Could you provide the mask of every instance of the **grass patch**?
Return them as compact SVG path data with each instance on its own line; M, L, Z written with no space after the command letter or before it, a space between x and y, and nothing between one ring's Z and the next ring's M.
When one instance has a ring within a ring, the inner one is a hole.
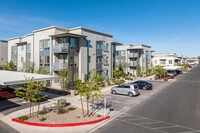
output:
M18 118L18 119L24 121L29 119L29 117L27 116L21 116L19 117Z
M98 118L102 117L102 116L98 114L97 116Z
M39 120L42 121L44 121L48 118L43 117Z
M72 111L77 109L74 107L70 107L69 106L68 111Z
M44 115L48 113L48 111L44 110L43 110L39 112L40 115Z

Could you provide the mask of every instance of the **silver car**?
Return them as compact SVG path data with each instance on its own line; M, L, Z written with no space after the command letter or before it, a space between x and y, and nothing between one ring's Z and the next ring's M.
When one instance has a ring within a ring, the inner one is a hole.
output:
M122 94L130 96L130 97L140 95L140 93L139 88L137 84L130 84L124 83L126 84L123 84L116 86L112 88L111 89L111 93L114 94Z

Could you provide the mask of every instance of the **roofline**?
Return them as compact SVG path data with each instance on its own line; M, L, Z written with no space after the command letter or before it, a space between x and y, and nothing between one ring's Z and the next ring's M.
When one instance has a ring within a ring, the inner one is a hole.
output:
M123 43L115 42L111 42L111 44L118 45L116 46L123 45Z
M130 45L135 46L133 45L138 46L142 46L145 47L150 48L152 47L147 45L141 44L124 44L126 45Z
M57 26L53 25L55 26L51 26L43 28L42 28L35 30L33 30L33 33L42 31L54 28L58 29L67 30L68 30L68 29L61 27Z
M80 29L87 31L96 33L101 34L106 36L114 38L112 37L114 36L106 33L105 33L94 30L83 27L79 26L80 27L70 28L69 29L69 30L73 30Z
M67 34L74 36L73 35L75 36L82 37L88 37L84 35L76 34L67 32L65 33L58 34L50 35L48 36L52 37L56 36L59 35L57 36L62 35L66 35L64 34L68 35Z
M0 42L9 42L6 40L0 40Z

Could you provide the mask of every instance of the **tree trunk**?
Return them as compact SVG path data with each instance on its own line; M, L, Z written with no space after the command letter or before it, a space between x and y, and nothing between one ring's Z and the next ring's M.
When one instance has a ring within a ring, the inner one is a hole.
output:
M89 117L89 96L87 96L87 114Z
M39 101L38 105L37 118L38 118L40 106L40 102Z
M82 113L83 113L83 117L86 117L84 115L83 102L81 94L80 97L81 101Z
M93 116L94 108L94 97L92 97L92 113L91 113Z
M30 100L30 112L29 116L31 117L31 112L32 102Z

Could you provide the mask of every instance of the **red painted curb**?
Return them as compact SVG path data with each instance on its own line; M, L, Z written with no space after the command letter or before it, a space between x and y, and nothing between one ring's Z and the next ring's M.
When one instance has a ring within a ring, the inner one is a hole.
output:
M80 126L84 125L93 124L100 122L109 118L111 117L109 116L107 116L96 120L84 122L73 123L59 124L51 124L37 123L28 122L16 119L16 118L11 119L12 121L18 123L28 125L34 126L47 127L67 127Z

